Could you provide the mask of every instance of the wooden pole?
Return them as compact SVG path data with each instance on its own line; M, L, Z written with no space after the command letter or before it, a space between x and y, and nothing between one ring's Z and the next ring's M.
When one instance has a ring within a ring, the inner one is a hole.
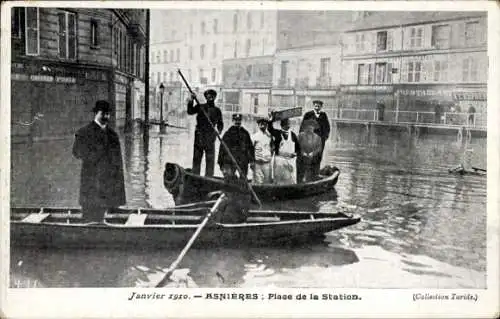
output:
M205 226L212 215L217 211L219 207L222 202L226 197L223 193L218 199L214 205L209 211L201 223L200 223L195 232L190 239L177 258L170 266L163 277L154 287L164 287L166 283L167 283L173 272L178 266L189 250Z

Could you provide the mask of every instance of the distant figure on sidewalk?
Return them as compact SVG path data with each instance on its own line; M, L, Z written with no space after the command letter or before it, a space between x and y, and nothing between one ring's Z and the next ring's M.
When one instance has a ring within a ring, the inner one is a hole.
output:
M76 158L82 160L82 164L80 180L80 193L79 202L82 207L82 212L84 221L89 222L103 222L105 210L120 206L126 203L125 189L121 148L119 138L116 132L109 127L108 123L110 116L110 106L108 101L97 101L93 109L94 115L94 120L87 125L78 130L76 134L72 152Z
M442 105L438 102L435 106L434 112L435 114L434 122L436 123L440 123L443 121L441 120L442 114Z
M229 149L236 161L236 162L242 171L243 175L238 177L241 179L246 179L247 177L249 165L254 166L255 156L253 144L250 135L246 129L241 126L242 118L242 114L233 114L232 118L233 120L233 125L224 134L222 140ZM219 148L218 163L222 172L225 177L229 177L234 176L237 170L236 166L230 155L227 152L222 143Z
M475 124L475 116L476 110L473 105L470 105L469 109L468 110L468 122L469 126L474 126Z
M380 101L378 102L377 102L378 120L379 121L384 121L385 104L381 101Z
M199 175L201 170L201 161L204 153L205 155L205 164L206 162L205 173L206 176L213 176L215 161L215 142L217 135L206 116L205 113L207 114L211 122L220 134L224 127L221 110L214 103L217 94L215 90L209 89L204 92L207 103L194 105L194 100L196 96L193 94L189 100L187 106L187 112L190 116L196 114L196 124L194 142L194 146L192 166L192 172Z
M253 169L253 184L266 184L272 182L271 170L272 152L271 147L272 139L272 135L267 131L268 124L268 120L261 118L257 122L259 128L257 132L253 134L251 138L255 151L255 165Z
M304 123L309 120L315 120L318 125L314 131L321 139L322 143L322 148L319 156L315 160L313 164L315 174L319 174L320 167L325 145L326 141L329 137L330 131L330 125L328 117L325 112L322 111L323 106L323 102L320 100L314 100L313 103L314 110L305 113L301 124L300 131L301 133L304 129Z

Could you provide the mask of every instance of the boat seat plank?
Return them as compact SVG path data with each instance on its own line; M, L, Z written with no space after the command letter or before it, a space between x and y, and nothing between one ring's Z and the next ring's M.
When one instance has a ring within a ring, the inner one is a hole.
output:
M40 223L47 218L50 214L51 213L34 213L30 214L23 219L22 218L22 222L33 223Z
M247 218L247 222L279 222L281 219L278 217L269 217L261 216L263 217L257 216L253 217L249 217Z
M125 224L127 226L143 226L148 215L146 214L130 214Z

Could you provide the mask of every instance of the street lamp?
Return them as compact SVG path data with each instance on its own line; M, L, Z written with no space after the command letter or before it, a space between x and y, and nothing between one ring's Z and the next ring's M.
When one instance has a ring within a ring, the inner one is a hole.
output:
M160 91L160 133L165 133L166 131L166 126L163 117L163 97L165 89L165 87L163 83L160 83L159 89Z

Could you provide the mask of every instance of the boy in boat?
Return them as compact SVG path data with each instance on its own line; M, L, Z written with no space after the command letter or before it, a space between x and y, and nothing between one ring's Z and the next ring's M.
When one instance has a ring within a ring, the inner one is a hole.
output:
M73 155L82 161L79 204L82 206L82 212L84 221L89 222L103 222L105 211L110 208L120 206L126 203L122 156L119 138L116 132L108 125L111 109L109 103L101 100L97 101L93 109L94 115L94 120L77 131L72 151Z
M254 167L255 157L253 143L247 130L241 126L242 118L242 114L232 114L233 125L223 135L222 140L229 149L241 170L243 174L238 177L247 179L248 169L249 165ZM224 176L234 176L237 170L235 163L227 152L222 142L219 148L218 163Z
M281 130L278 130L273 127L274 114L271 114L268 124L268 130L273 137L272 149L275 155L274 172L274 184L296 184L296 161L295 157L299 154L300 148L296 134L290 129L290 124L288 119L281 120Z
M321 139L322 143L322 148L319 156L315 158L314 162L312 163L314 170L314 175L318 175L322 158L323 153L326 141L328 139L330 132L330 125L328 117L326 113L322 111L323 106L323 102L320 100L314 100L313 103L314 110L305 113L303 119L302 123L304 123L308 120L315 120L318 125L314 131ZM299 132L302 132L304 128L302 124Z
M316 172L316 163L321 161L321 153L323 146L321 138L313 131L318 127L316 120L307 120L302 123L303 131L299 135L300 154L297 157L297 183L307 182L315 179L319 172Z
M271 172L271 166L272 154L271 150L272 136L267 130L268 122L266 119L261 118L257 120L257 122L259 128L257 132L252 135L252 140L255 151L255 164L253 170L253 184L259 184L272 183Z
M189 100L187 106L187 112L190 116L196 114L196 125L194 142L194 146L192 166L192 172L199 175L201 168L201 160L204 153L206 162L205 175L208 176L213 176L215 161L215 141L217 136L210 122L215 126L220 134L224 128L222 114L220 109L216 107L214 102L217 95L216 90L208 89L204 93L207 103L194 105L194 98L197 97L193 94ZM207 114L210 120L208 120L205 114Z

